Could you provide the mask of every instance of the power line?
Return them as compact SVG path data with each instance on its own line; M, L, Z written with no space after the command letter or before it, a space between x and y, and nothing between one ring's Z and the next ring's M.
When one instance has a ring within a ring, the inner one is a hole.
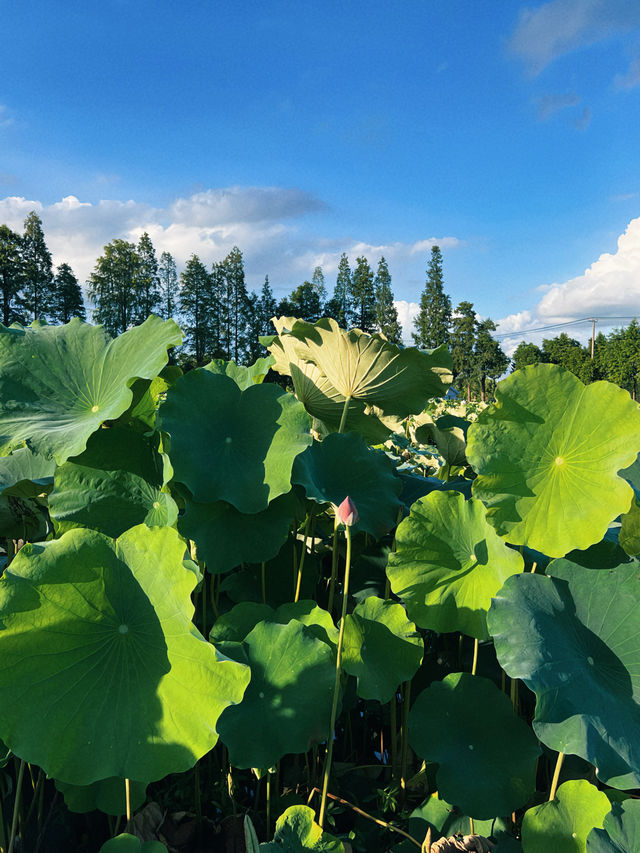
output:
M545 326L529 329L523 329L509 333L498 334L494 336L497 339L505 339L538 332L542 332L552 330L558 328L562 328L586 322L593 322L594 318L598 322L605 320L630 320L637 319L638 315L631 316L610 316L588 317L581 318L574 320L556 324L550 324Z

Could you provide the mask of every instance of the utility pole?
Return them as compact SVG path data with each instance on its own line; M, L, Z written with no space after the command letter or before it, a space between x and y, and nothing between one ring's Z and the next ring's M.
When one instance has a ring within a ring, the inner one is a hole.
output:
M598 319L594 318L590 318L592 322L592 326L591 349L591 360L595 359L594 358L595 340L595 325Z

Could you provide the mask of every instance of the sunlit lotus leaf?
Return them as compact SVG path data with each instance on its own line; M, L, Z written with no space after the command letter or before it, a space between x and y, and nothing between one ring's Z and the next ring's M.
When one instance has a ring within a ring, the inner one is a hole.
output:
M26 443L32 450L61 464L69 457L82 452L90 435L105 421L118 418L130 405L132 398L131 385L136 378L154 378L167 362L167 348L181 344L181 333L175 323L150 316L146 321L112 340L102 327L95 327L76 319L63 326L43 326L25 329L19 336L0 326L0 452L4 454Z
M184 484L192 493L194 500L203 503L225 500L243 513L257 513L265 509L273 499L291 490L291 469L295 458L311 443L310 420L302 405L292 394L285 392L275 384L254 384L242 392L232 378L200 368L187 372L167 393L167 398L160 410L163 428L172 436L170 456L176 481Z
M27 447L16 450L8 456L0 457L0 493L23 498L32 498L44 492L49 492L53 484L53 476L56 466L54 460L48 459L33 453Z
M368 447L363 437L355 432L329 434L322 442L316 442L296 459L293 469L292 481L303 486L308 498L320 502L332 503L338 507L348 495L357 507L359 519L353 530L363 530L378 538L392 528L396 523L398 511L402 506L399 496L402 484L394 472L392 464L385 454Z
M510 578L493 601L488 620L500 664L511 678L521 678L537 697L533 727L540 740L552 749L580 756L595 765L600 780L622 789L640 786L640 739L629 734L640 730L640 564L635 560L607 570L588 569L565 560L557 560L549 564L546 576L525 574Z
M559 787L553 801L543 803L528 810L524 816L522 826L523 853L585 853L587 838L593 827L602 827L605 816L610 810L611 804L606 795L586 780L572 780L564 783Z
M56 787L63 795L66 807L71 811L77 813L87 813L97 809L109 815L126 815L125 779L115 777L111 778L97 781L87 786L77 786L55 780ZM146 796L146 784L130 780L130 805L132 811L136 810L144 803Z
M116 538L130 527L143 522L150 527L174 525L179 511L171 496L163 490L163 460L157 449L157 436L148 437L122 426L108 429L99 429L92 435L84 452L56 469L54 481L54 489L49 498L49 508L59 533L77 527L89 527Z
M275 557L286 540L297 508L297 500L290 491L270 502L266 509L254 514L244 514L227 502L200 503L187 499L184 515L180 517L178 525L180 531L185 537L195 541L199 559L204 561L210 572L224 573L244 562L255 563L269 560Z
M313 325L293 318L281 318L273 321L279 334L278 340L268 349L277 357L274 369L289 373L284 364L295 361L290 355L295 353L296 359L315 364L333 387L343 398L355 399L377 408L385 415L405 416L422 411L428 399L443 396L452 380L450 355L444 345L434 350L424 351L412 347L403 348L391 343L378 333L369 335L356 328L345 332L334 319L322 319ZM293 338L296 344L284 340L288 337Z
M183 373L180 366L169 364L163 368L157 376L150 380L146 379L137 379L131 386L133 398L128 408L117 420L117 424L142 432L155 428L158 408L168 390Z
M438 789L442 797L474 818L488 819L496 815L509 814L526 803L534 792L536 760L540 752L535 736L526 723L514 714L509 698L488 679L466 673L452 673L440 682L435 682L418 696L409 714L409 738L411 746L420 758L438 763L437 778Z
M183 567L184 543L174 529L139 526L127 531L116 542L94 531L77 529L42 545L25 545L0 580L0 692L0 736L17 755L42 767L50 777L77 785L87 785L112 775L149 782L190 767L217 742L216 722L224 707L241 700L250 672L235 662L218 659L212 646L202 638L192 624L193 606L190 597L196 582L194 574Z
M640 800L628 799L623 802L613 803L611 810L604 818L602 828L593 828L587 837L586 848L587 853L635 853L640 850Z
M245 390L254 384L261 384L264 380L275 360L272 355L267 357L258 359L252 365L248 366L239 365L232 361L225 361L221 359L214 359L203 368L215 374L226 375L233 379L241 390Z
M415 432L417 442L421 444L434 444L439 452L449 466L462 466L466 464L466 435L470 422L457 416L447 414L440 417L435 421L431 419L417 428Z
M101 846L99 853L167 853L167 848L161 842L152 840L143 842L138 838L128 833L124 833L110 839Z
M241 703L225 710L218 721L219 736L228 749L230 763L238 768L271 767L287 753L304 753L311 745L325 739L329 733L333 689L335 677L335 651L331 646L315 637L310 628L293 619L285 625L264 621L257 624L246 637L241 647L251 668L251 682ZM232 651L225 645L224 654L233 655Z
M552 557L561 557L574 548L585 549L602 539L611 521L629 509L633 494L631 487L617 472L633 462L640 446L640 409L625 391L610 383L598 382L586 386L570 372L556 365L539 364L516 371L496 387L496 403L488 407L468 429L467 459L479 475L473 484L473 493L487 505L489 519L500 534L513 544L525 544Z
M288 808L277 820L273 841L261 844L259 849L267 853L304 853L304 851L314 851L314 853L344 853L344 845L336 838L323 830L315 821L315 813L310 807L302 805L295 805Z
M437 791L430 795L422 805L413 810L409 817L409 834L416 838L424 839L429 828L431 828L433 843L442 837L448 837L458 834L467 835L470 831L470 818L456 807L451 805L441 798ZM507 828L504 820L498 818L485 821L474 819L474 833L485 837L494 836L499 832L504 832Z
M408 618L402 605L370 595L361 603L356 606L352 614L346 616L342 665L345 671L358 679L358 695L364 699L375 699L384 704L390 701L400 683L410 680L418 669L422 660L424 644L414 625Z
M459 631L479 639L487 639L486 615L493 597L509 576L522 571L524 564L520 554L506 546L486 519L485 508L481 502L473 499L466 501L462 495L453 491L435 491L413 503L410 514L399 526L396 533L396 552L390 554L387 573L393 592L404 601L410 618L421 627L441 632Z
M280 624L286 624L293 619L305 625L320 639L328 643L337 644L338 632L329 613L321 608L312 600L284 603L276 609L266 604L255 602L242 602L234 606L231 611L223 614L217 618L210 632L209 639L215 646L222 642L241 642L259 622L276 622Z

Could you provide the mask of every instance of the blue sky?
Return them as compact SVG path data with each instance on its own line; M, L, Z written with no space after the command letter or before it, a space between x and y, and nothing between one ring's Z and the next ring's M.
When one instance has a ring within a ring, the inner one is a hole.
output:
M544 3L456 0L209 2L155 0L16 4L0 0L3 51L0 57L0 221L19 229L29 210L38 210L56 262L68 261L84 280L105 243L116 237L134 239L147 229L158 251L171 250L180 265L194 252L207 262L222 258L235 243L243 250L249 287L258 289L268 273L277 295L284 295L322 265L330 288L342 250L353 260L364 253L374 266L383 253L389 262L395 294L406 326L422 288L431 245L437 241L443 249L446 288L455 302L468 298L480 314L500 321L503 334L586 316L640 314L640 4L622 0L554 0Z

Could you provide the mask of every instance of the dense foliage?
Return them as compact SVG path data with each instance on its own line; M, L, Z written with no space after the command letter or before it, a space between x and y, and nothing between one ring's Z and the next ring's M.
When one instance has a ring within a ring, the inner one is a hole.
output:
M264 344L269 354L249 367L220 359L186 372L166 362L183 337L175 322L153 316L116 337L76 319L65 325L0 326L0 530L6 549L0 588L0 842L3 851L260 851L405 852L463 834L477 851L637 851L640 774L640 474L640 408L623 389L605 381L586 385L554 363L528 366L497 385L495 403L474 408L441 402L453 378L448 348L401 349L379 334L343 330L333 318L310 322L281 316ZM264 382L270 369L278 373L282 384Z

